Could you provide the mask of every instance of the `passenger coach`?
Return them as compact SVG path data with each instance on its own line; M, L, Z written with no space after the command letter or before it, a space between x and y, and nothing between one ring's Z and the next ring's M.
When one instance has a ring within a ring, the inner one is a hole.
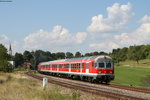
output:
M80 78L82 80L87 80L93 82L95 81L98 82L102 83L103 82L107 83L114 79L114 65L113 61L110 57L106 56L92 56L90 57L86 57L76 58L68 59L56 60L47 62L43 62L38 65L38 71L42 73L46 73L52 75L60 76L63 77L67 77L75 79L76 78Z

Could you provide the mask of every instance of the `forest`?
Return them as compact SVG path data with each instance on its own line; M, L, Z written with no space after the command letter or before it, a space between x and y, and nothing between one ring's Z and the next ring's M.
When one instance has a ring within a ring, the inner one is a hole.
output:
M7 51L6 47L3 46L5 45L0 44L0 71L4 68L6 72L9 68L10 67L5 67L9 65L7 61L13 60L15 63L15 67L21 67L24 62L30 62L32 65L33 69L37 69L37 67L36 66L41 62L56 60L61 59L75 58L80 57L90 56L107 55L113 58L113 59L115 63L119 63L121 61L129 60L133 60L139 63L139 60L146 59L150 59L150 45L136 45L128 47L113 49L112 52L108 53L107 53L103 51L98 51L82 54L79 51L74 54L70 52L65 52L67 53L61 52L53 53L49 51L38 50L32 51L28 51L26 50L22 53L17 53L17 52L12 56L7 53Z

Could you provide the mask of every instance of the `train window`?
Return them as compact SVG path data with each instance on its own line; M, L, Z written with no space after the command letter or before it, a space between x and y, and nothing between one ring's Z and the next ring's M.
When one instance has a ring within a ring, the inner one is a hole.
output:
M71 69L73 69L73 64L71 64Z
M81 66L80 67L80 62L79 65L79 70Z
M106 62L106 68L111 68L111 63L110 62Z
M69 68L69 64L67 64L67 68Z
M73 70L75 67L73 63L73 65Z
M68 66L69 65L65 64L65 68L68 68Z
M84 68L84 63L82 63L82 68Z
M60 64L60 68L62 68L62 64Z
M97 67L101 68L104 68L105 66L105 64L101 62L102 63L97 64L100 66Z

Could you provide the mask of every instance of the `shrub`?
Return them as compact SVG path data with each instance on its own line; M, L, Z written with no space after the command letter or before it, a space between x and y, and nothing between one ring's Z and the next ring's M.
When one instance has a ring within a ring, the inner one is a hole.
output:
M12 72L13 70L13 69L10 63L6 60L1 60L0 63L0 71L7 72Z

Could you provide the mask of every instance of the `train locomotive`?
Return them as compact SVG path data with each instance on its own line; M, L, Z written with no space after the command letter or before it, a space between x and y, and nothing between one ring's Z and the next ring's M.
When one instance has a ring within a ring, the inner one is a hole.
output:
M108 56L92 56L90 57L73 58L69 59L55 60L53 61L43 62L38 65L38 71L41 73L48 74L56 76L64 77L68 77L74 79L79 78L77 79L86 80L91 82L108 83L112 80L114 80L114 64L112 58L111 58Z

